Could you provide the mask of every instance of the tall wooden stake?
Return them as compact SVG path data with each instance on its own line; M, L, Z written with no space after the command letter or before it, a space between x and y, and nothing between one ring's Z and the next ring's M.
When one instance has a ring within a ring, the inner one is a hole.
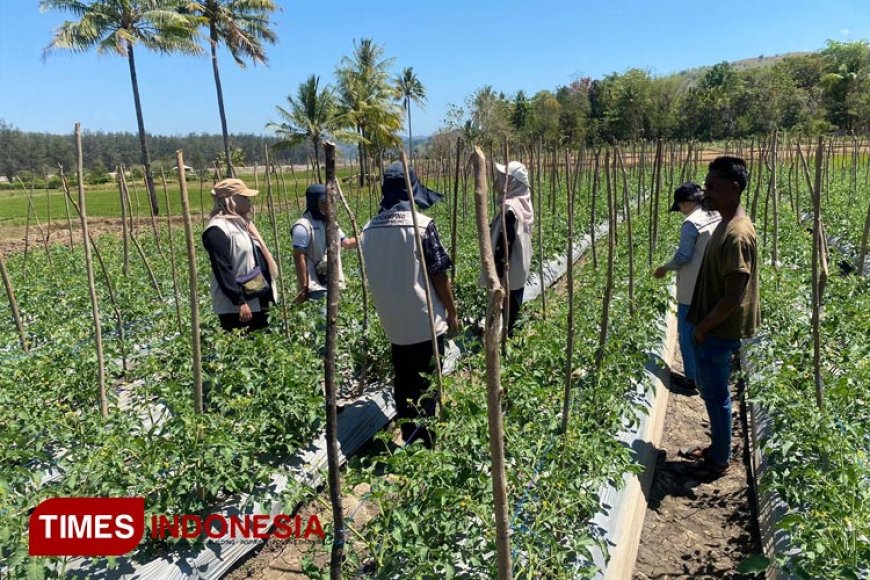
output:
M499 580L512 579L512 572L507 505L507 489L505 467L504 436L501 409L501 399L499 342L502 332L501 325L502 321L501 310L504 303L505 290L501 286L496 272L491 241L487 208L487 187L485 158L480 148L476 147L472 155L472 161L474 172L476 221L481 265L486 277L489 294L489 299L485 323L485 333L484 340L486 357L488 426L492 459L492 473L496 528L496 540Z
M820 346L820 323L822 292L822 286L820 278L820 253L822 249L821 213L820 206L822 175L822 167L824 152L824 141L821 135L818 139L815 173L815 186L813 192L813 228L812 283L812 321L813 349L813 371L816 401L820 411L824 411L824 387L821 375Z
M91 302L97 358L99 392L101 413L104 419L108 418L108 402L106 390L104 360L100 314L98 300L96 292L91 250L89 241L84 184L83 158L80 123L75 123L75 134L77 153L77 174L80 217L85 254L88 285Z
M192 365L194 383L193 400L195 413L202 414L204 410L202 376L202 364L199 307L197 284L197 270L187 185L182 150L177 150L176 154L182 209L183 220L185 232L188 263L188 277L190 297L191 323Z
M14 320L22 349L26 354L29 350L23 323L17 303L11 279L7 270L5 256L0 248L0 276L2 276L3 282Z
M336 205L335 146L331 143L325 143L326 186L327 198L326 220L327 224L326 235L328 270L326 322L327 326L325 372L326 414L326 436L329 485L333 516L334 530L330 564L330 576L332 580L340 580L346 533L342 503L340 468L338 456L336 390L336 376L335 365L337 346L337 330L340 293L338 269L339 265L338 259L340 248L336 218Z

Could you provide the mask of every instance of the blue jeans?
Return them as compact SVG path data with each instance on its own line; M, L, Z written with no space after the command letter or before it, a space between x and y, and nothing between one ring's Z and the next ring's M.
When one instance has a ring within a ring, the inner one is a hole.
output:
M678 304L677 315L678 329L678 339L683 362L684 375L687 380L695 382L697 379L697 367L696 363L692 336L694 329L694 325L687 321L687 316L689 309L689 304Z
M701 398L704 400L710 422L712 441L710 459L719 464L726 464L730 462L731 452L732 419L731 414L731 397L729 387L729 379L732 355L740 345L739 339L725 339L712 336L707 336L703 344L699 345L693 342L697 374L696 379Z

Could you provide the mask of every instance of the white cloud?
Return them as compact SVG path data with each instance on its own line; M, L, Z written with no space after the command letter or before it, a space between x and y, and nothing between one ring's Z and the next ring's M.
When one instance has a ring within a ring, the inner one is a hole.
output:
M839 31L841 35L846 36L850 36L851 32L848 28L844 28Z

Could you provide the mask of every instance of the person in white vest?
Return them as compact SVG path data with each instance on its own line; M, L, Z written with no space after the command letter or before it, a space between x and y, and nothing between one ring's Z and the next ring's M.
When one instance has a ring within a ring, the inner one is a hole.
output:
M277 267L268 248L250 216L252 206L251 199L258 194L258 190L249 189L241 179L224 179L215 184L211 192L214 202L210 219L202 235L202 242L209 256L211 265L210 286L213 310L219 317L222 328L227 331L235 329L255 330L268 327L268 314L269 304L277 301L273 280L277 272Z
M415 418L434 416L438 396L429 392L430 382L427 376L435 370L423 266L428 274L438 351L443 355L445 334L458 332L459 320L448 273L453 263L440 241L434 221L421 213L417 214L418 231L422 238L423 256L419 256L416 250L413 220L402 163L396 162L384 171L380 212L366 224L360 236L360 243L366 266L372 299L380 321L391 344L391 356L395 374L394 390L398 419L405 419L401 427L403 440L407 443L419 438L428 448L434 444L434 434L423 426L412 423ZM414 170L409 169L416 206L425 210L442 195L418 183Z
M716 211L708 211L702 206L703 190L699 185L689 181L680 185L674 192L674 202L669 211L679 211L685 216L681 229L679 245L671 260L654 271L654 277L659 278L665 277L668 271L676 271L677 284L678 320L678 338L683 361L684 377L672 376L688 390L696 390L697 369L692 342L693 325L686 319L692 299L696 281L709 239L722 219Z
M495 181L494 188L497 195L497 210L490 227L495 263L499 280L503 279L506 258L509 265L507 282L509 293L508 324L507 332L511 337L522 307L525 283L530 269L532 250L532 229L534 216L528 172L525 166L517 161L510 161L507 166L495 162ZM502 230L502 208L504 208L507 243L507 258L505 257L504 236ZM507 192L505 196L505 179L507 179ZM486 282L481 273L481 284Z
M306 210L300 219L295 222L291 229L294 252L294 262L297 280L298 293L293 303L299 303L309 299L316 300L326 298L326 260L327 256L325 212L326 208L326 190L323 184L313 184L306 189ZM342 249L354 249L357 244L356 238L347 238L339 227L339 237ZM339 254L338 258L339 284L344 288L344 277Z

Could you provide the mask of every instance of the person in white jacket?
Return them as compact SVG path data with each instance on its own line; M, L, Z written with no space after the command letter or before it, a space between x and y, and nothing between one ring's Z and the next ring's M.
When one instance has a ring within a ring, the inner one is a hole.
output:
M497 274L501 281L504 276L505 262L509 263L507 287L509 294L508 321L507 333L511 337L523 304L524 288L531 264L532 248L532 229L534 216L528 172L524 165L517 161L510 161L507 166L495 162L495 178L494 189L497 196L496 206L497 210L491 223L490 230ZM502 209L504 214L506 236L502 233ZM505 252L505 237L507 238L507 252ZM507 190L505 194L505 179L507 179Z
M365 262L372 299L381 324L391 344L391 355L394 372L394 393L398 419L405 419L401 426L403 439L407 444L419 438L428 448L434 444L434 434L424 425L413 421L419 417L432 417L437 403L437 393L431 393L429 375L435 370L433 345L426 296L426 279L423 274L424 267L427 273L434 317L434 331L439 352L443 355L446 334L459 332L459 320L448 275L452 262L440 241L434 220L421 213L417 214L417 228L423 245L423 257L417 253L414 225L403 166L399 161L385 169L380 212L365 225L360 235L360 243ZM417 181L414 171L410 168L409 173L416 205L424 210L440 198L441 194L428 189Z
M703 190L699 185L689 181L680 185L674 192L674 202L669 211L678 211L685 215L681 229L679 245L671 260L654 271L654 278L664 278L669 271L676 271L678 312L678 338L683 361L684 377L673 375L674 379L688 390L696 389L697 368L692 341L693 325L687 321L688 310L692 300L695 284L709 239L721 219L716 211L708 211L702 206Z

